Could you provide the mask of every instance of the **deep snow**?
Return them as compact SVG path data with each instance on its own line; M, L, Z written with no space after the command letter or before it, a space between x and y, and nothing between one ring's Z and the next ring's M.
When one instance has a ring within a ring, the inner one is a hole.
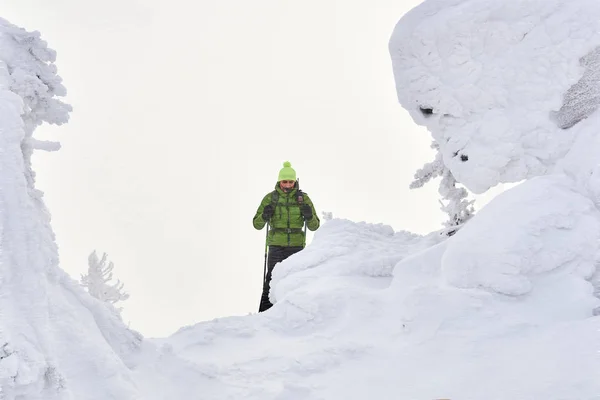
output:
M39 37L0 20L0 270L0 399L237 399L276 400L327 399L600 399L600 317L592 315L600 303L597 297L600 226L600 180L598 127L598 49L600 45L600 4L592 0L505 0L428 0L400 20L389 42L399 101L419 124L426 125L441 151L444 164L465 187L479 193L502 182L524 181L495 198L450 238L437 232L421 236L379 225L331 219L317 231L310 246L277 266L273 277L271 297L275 305L266 313L216 319L184 328L169 338L146 340L124 325L115 309L91 297L61 270L48 215L29 166L32 149L55 150L57 145L33 140L34 129L40 122L65 123L71 108L56 99L66 93L54 66L54 54Z

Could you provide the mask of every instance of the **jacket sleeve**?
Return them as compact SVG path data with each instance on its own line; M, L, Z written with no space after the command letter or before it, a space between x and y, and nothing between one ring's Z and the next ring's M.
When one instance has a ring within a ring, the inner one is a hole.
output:
M261 202L253 219L253 225L255 229L260 230L266 225L266 221L262 218L262 214L265 206L271 203L271 198L270 194L267 194L263 199Z
M320 224L320 221L318 217L313 203L311 199L305 194L304 196L304 200L306 204L310 205L311 208L313 213L313 217L309 220L307 222L307 226L310 231L315 231L319 228Z

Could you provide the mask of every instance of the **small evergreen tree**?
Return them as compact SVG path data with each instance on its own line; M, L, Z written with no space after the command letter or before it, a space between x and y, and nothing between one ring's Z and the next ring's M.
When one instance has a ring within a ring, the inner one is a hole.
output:
M114 268L114 262L107 263L107 255L105 252L100 260L94 250L88 257L88 274L81 276L81 283L87 290L90 295L102 301L109 303L113 305L118 302L127 300L130 296L123 291L124 284L118 280L113 284L110 283L113 277L112 272Z
M468 194L467 189L460 187L456 187L457 181L450 170L444 165L442 155L436 142L433 142L431 147L437 151L434 161L426 164L414 174L414 180L410 186L411 189L420 188L433 179L442 176L438 191L442 196L442 200L440 200L441 210L448 214L448 220L443 224L447 228L444 234L451 236L465 223L473 216L475 211L473 206L474 200L467 200Z
M441 210L447 214L449 218L444 224L447 228L446 234L449 236L453 235L459 228L473 216L474 212L473 200L467 200L468 194L467 190L462 187L456 187L457 182L449 169L444 170L438 191L446 202L440 200Z

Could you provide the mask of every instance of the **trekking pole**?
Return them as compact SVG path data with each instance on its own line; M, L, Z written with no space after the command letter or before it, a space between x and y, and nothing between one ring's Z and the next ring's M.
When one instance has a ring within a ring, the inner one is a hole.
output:
M264 292L264 288L266 281L267 270L267 266L268 242L269 222L267 222L266 227L265 251L264 260L263 278L261 292L262 293ZM259 305L259 313L260 311L263 299L261 293L261 297Z
M304 199L301 190L300 192L299 180L298 178L297 181L297 189L298 193L300 193L300 197L298 198L298 202L299 204L303 204L304 203ZM306 235L307 227L307 223L308 222L304 221L304 239L303 248L307 247L306 246L306 240L307 236Z
M269 226L269 222L267 222L266 227L265 249L264 260L263 280L263 286L264 284L266 279L267 271L267 264L268 244L268 238Z
M307 223L308 222L304 221L304 243L303 248L307 247L306 246L307 232Z

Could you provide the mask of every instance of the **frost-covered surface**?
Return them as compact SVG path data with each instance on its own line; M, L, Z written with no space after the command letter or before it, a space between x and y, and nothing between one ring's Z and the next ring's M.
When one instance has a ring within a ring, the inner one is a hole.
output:
M40 146L29 136L44 114L49 122L63 123L68 106L50 101L34 76L59 88L56 74L15 74L17 62L37 68L39 55L53 56L34 34L20 41L14 38L24 33L0 20L0 150L0 313L0 380L2 399L181 399L230 400L435 399L582 399L600 400L600 317L594 315L599 301L600 177L596 75L597 50L600 45L600 3L590 0L427 0L399 22L389 43L399 98L417 122L427 125L442 155L434 171L450 170L455 179L477 193L501 182L525 181L494 199L451 237L435 232L422 237L385 226L329 218L316 233L310 246L276 266L272 284L273 308L264 313L218 319L183 328L167 339L145 341L125 327L116 313L87 294L58 268L57 252L48 218L29 169L29 154L36 145L51 150L56 145ZM26 93L34 93L33 111L20 118ZM47 99L36 103L35 94Z
M140 385L140 381L158 381L173 375L169 372L175 364L179 376L185 363L175 356L161 353L148 344L143 344L141 336L126 327L116 310L88 295L81 286L59 268L58 254L48 214L42 200L42 193L34 188L35 175L31 169L31 155L34 149L55 150L59 147L57 143L41 142L33 138L35 127L44 122L59 124L67 122L70 107L56 98L66 93L54 64L55 54L36 32L28 32L0 19L0 164L0 399L5 400L41 400L74 399L79 400L146 399L147 384ZM186 374L189 379L186 390L206 382L206 374L191 367Z
M118 319L105 309L88 300L82 289L76 286L58 267L57 251L48 216L41 200L41 194L33 187L33 174L30 168L30 155L34 146L31 138L35 127L42 122L61 123L67 120L69 107L54 98L65 93L53 64L54 54L35 33L28 33L0 19L0 143L2 155L0 162L0 308L2 316L0 323L0 340L2 351L0 359L0 386L3 399L63 399L74 398L72 388L89 383L91 370L114 377L107 381L119 379L118 375L126 375L121 357L125 357L138 346L139 339L133 332L129 332ZM123 381L103 389L106 394L123 395L131 393L132 386ZM85 374L85 379L69 379Z
M596 109L598 103L597 72L597 49L600 44L600 3L593 0L564 1L560 0L491 1L485 0L429 0L406 15L397 26L389 43L399 100L417 122L427 127L440 147L445 163L459 181L476 193L481 193L500 182L517 182L523 179L551 172L590 124L576 123Z
M220 395L227 399L496 399L600 399L600 317L594 316L599 300L600 189L597 54L600 43L600 2L589 0L562 1L554 0L428 0L400 20L389 42L399 100L417 122L428 127L441 154L437 167L422 171L424 176L448 169L459 182L478 194L501 182L525 181L492 200L449 239L435 232L423 238L383 226L332 219L323 225L308 248L278 265L273 276L271 299L276 305L264 314L220 319L185 328L167 340L174 352L200 365L212 365L227 386Z
M443 236L436 233L423 238L406 232L395 232L388 226L362 223L333 219L323 225L305 251L295 254L281 264L274 274L272 300L276 301L275 307L265 313L219 319L185 328L166 340L176 354L213 371L225 384L214 397L202 397L209 399L335 399L389 398L396 390L391 386L373 387L368 395L366 391L372 384L368 371L397 335L402 335L402 322L389 313L388 289L393 280L393 266L406 257L440 242ZM383 375L379 378L397 380L395 376ZM358 386L351 387L353 378ZM360 387L360 394L352 392ZM357 376L355 368L362 371Z
M168 349L222 379L220 391L203 393L205 399L319 399L498 399L600 399L600 383L597 379L600 319L591 317L592 311L600 302L593 296L589 282L589 249L584 244L584 236L599 228L584 222L591 211L590 202L576 195L568 199L560 198L550 207L527 213L538 206L546 189L551 190L555 182L538 180L535 187L507 192L483 210L456 235L444 241L439 233L421 237L401 232L394 233L389 227L334 219L325 223L308 248L280 264L274 278L274 307L267 312L241 317L222 318L184 328L163 342ZM526 272L486 269L484 263L496 259L499 264L521 258ZM535 254L538 248L556 248L558 268L542 254ZM565 250L570 244L582 253L564 258ZM566 200L574 200L573 206L564 212L556 208ZM513 219L505 219L499 211L516 212ZM524 218L521 229L509 228L519 218ZM572 215L576 221L565 226L565 216ZM569 234L581 240L562 242ZM514 241L523 240L521 249L514 249ZM552 233L560 226L566 235ZM489 233L489 223L498 229ZM524 235L527 228L536 234ZM525 205L518 213L514 207Z

